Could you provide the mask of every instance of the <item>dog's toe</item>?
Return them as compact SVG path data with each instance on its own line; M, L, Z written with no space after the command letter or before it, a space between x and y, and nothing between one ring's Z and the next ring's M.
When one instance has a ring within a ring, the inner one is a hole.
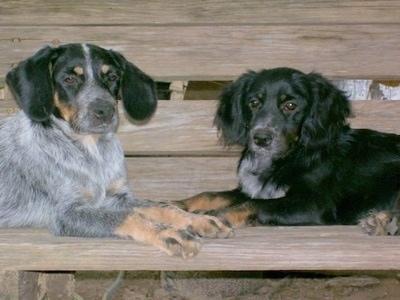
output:
M194 232L190 230L179 230L171 229L162 233L159 237L159 239L161 242L158 246L161 250L165 252L171 256L180 256L185 259L196 256L199 252L201 248L202 243L202 239Z
M399 229L400 223L400 211L379 211L377 212L372 212L364 218L360 220L359 224L364 231L370 235L376 235L374 236L385 235L399 235L400 233Z

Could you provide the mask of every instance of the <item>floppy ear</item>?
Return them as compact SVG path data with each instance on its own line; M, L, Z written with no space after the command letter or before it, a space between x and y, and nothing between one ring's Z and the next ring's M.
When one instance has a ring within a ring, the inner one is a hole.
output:
M310 110L302 126L300 138L300 142L307 147L326 147L330 141L338 138L348 124L346 120L351 113L350 104L345 94L326 79L320 75L315 73L311 73L306 75L297 75L304 78L303 84L308 85L309 103L311 103Z
M50 73L50 65L54 48L46 47L37 52L35 55L19 63L17 67L9 72L6 77L6 81L12 92L18 104L23 110L28 117L37 122L43 122L48 120L54 109L53 90L53 86Z
M123 101L124 107L130 117L136 120L144 120L150 117L155 112L157 105L157 95L154 81L147 75L134 65L125 59L120 53L110 50L114 58L118 63L122 69L123 73L120 88L120 95Z
M251 113L246 103L247 94L248 94L251 82L253 81L257 73L253 71L248 72L243 74L233 83L228 86L221 94L216 114L214 120L214 124L217 128L225 145L234 145L232 144L246 145L247 141L248 128L251 121Z

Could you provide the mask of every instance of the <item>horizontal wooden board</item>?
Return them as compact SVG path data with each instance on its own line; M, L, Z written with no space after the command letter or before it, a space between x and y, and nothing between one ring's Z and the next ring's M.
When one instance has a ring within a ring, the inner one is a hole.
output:
M231 24L267 24L276 23L283 24L316 23L324 24L335 23L355 24L360 23L397 23L400 12L400 3L395 0L379 1L369 0L359 1L355 0L345 1L327 0L329 1L308 0L304 1L274 0L265 1L261 0L234 1L228 0L216 1L210 0L168 1L158 0L154 1L104 0L89 0L51 1L31 0L27 1L11 0L1 0L0 5L0 25L73 25L124 24L128 25L157 24L161 25L170 24Z
M218 103L214 100L198 100L194 101L159 101L159 105L154 117L145 124L134 124L127 120L121 107L120 108L121 121L118 133L125 151L129 155L204 155L217 156L236 155L240 149L236 147L229 149L224 149L219 141L216 129L213 125L213 117ZM382 131L400 134L399 120L400 110L400 101L370 100L366 101L352 101L355 117L349 119L354 128L369 128ZM16 103L6 96L7 100L0 100L0 118L11 116L19 111Z
M124 119L121 123L119 134L127 153L132 153L144 151L150 153L155 151L166 152L208 153L222 152L226 155L227 150L222 147L217 135L216 128L212 126L212 122L216 107L216 101L203 101L186 101L176 102L160 101L159 109L149 123L140 126L136 126ZM352 101L355 116L349 119L352 126L356 128L369 128L382 131L400 134L400 129L398 125L398 117L400 113L400 101ZM236 152L238 148L234 148L232 151Z
M198 256L186 261L178 257L170 257L151 246L127 240L122 240L56 237L52 236L44 230L36 229L0 229L0 270L39 270L43 271L82 270L243 270L400 270L398 255L400 247L400 239L393 237L371 237L363 234L359 228L354 226L316 226L314 227L261 227L237 229L235 238L227 239L206 240Z
M6 74L14 64L32 55L36 51L46 45L55 43L86 42L121 51L126 57L157 80L232 80L249 69L257 69L290 66L306 72L313 71L321 72L329 77L348 79L400 79L400 52L398 48L400 41L400 22L399 24L331 25L245 25L241 26L231 25L216 26L208 25L184 26L101 26L23 27L2 27L0 33L0 74Z
M238 184L236 173L236 169L239 157L233 157L130 157L126 158L132 188L136 197L140 199L149 199L159 201L181 200L205 191L215 191L228 190L236 188Z

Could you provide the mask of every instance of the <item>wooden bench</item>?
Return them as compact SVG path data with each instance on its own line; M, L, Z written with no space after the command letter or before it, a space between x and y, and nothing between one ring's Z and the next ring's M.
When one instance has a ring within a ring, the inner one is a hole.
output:
M233 80L246 70L287 66L297 68L305 72L317 71L334 80L370 79L395 86L400 78L400 4L397 0L379 1L284 1L280 0L216 1L111 1L97 0L60 2L24 1L23 6L17 1L3 0L0 4L0 87L0 118L15 114L18 109L4 83L4 76L14 64L29 56L45 45L56 45L73 42L92 43L119 51L143 70L160 82L221 81ZM198 257L185 261L179 258L167 256L151 246L124 240L69 238L53 237L46 230L32 229L0 229L0 268L6 276L0 277L0 283L15 284L20 300L25 295L59 293L65 293L65 299L72 298L73 284L73 271L80 270L394 270L400 270L399 252L400 239L387 237L372 237L364 235L357 226L285 227L249 228L237 230L235 239L206 240ZM149 123L139 126L129 123L123 116L119 132L124 148L133 188L138 198L169 200L181 199L206 190L222 190L234 188L237 183L235 171L240 149L223 149L218 141L216 131L211 125L216 104L215 100L160 100L158 111ZM354 101L355 117L350 120L354 127L366 127L400 134L399 122L400 102L376 100Z

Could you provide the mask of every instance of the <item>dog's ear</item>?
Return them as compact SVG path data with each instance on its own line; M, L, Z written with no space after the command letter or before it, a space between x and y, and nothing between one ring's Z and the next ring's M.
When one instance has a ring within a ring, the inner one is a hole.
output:
M243 74L234 82L225 88L220 97L216 114L214 120L214 124L217 128L225 145L229 145L238 144L244 146L247 142L247 137L249 125L251 118L251 113L246 103L247 97L251 83L254 79L257 73L253 71L248 72Z
M18 104L28 117L37 122L44 122L48 120L54 109L53 88L50 71L50 66L54 49L49 47L45 47L37 52L35 55L19 63L18 66L9 72L6 77L6 81Z
M351 113L350 104L345 94L326 79L320 75L315 73L311 73L306 75L299 75L303 84L307 85L310 109L303 123L300 136L300 142L307 147L326 147L331 140L337 139L342 132L344 128L348 126L347 119Z
M157 95L154 81L137 67L133 64L124 58L124 56L117 52L110 50L111 53L114 58L123 71L120 89L120 97L122 98L125 110L130 117L139 121L147 119L155 112L157 105Z

